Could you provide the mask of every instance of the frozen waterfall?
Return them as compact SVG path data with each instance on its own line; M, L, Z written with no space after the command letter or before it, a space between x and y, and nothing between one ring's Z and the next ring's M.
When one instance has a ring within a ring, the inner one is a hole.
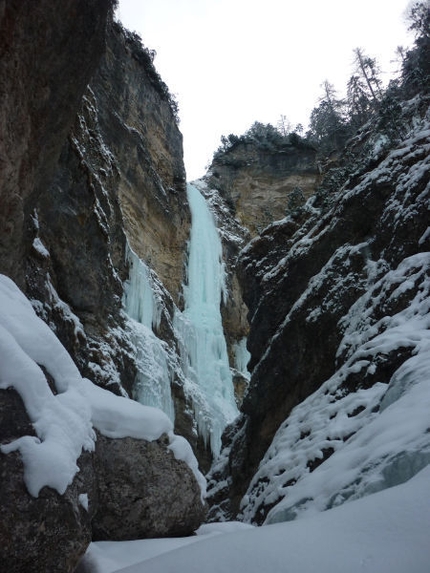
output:
M137 371L133 393L133 397L142 404L159 408L165 412L173 422L174 420L174 406L171 394L172 369L169 365L169 354L167 344L156 336L152 329L158 327L161 319L162 303L157 294L156 284L150 270L128 246L127 257L130 267L129 279L125 285L124 304L125 311L129 317L129 324L132 340L136 348L136 359Z
M143 404L160 408L174 421L174 405L171 393L171 385L175 376L182 381L185 393L192 406L198 433L216 456L221 449L221 437L224 427L238 415L220 309L223 296L226 292L221 241L211 212L205 200L196 187L188 185L187 189L192 218L191 234L189 244L186 286L184 284L184 312L175 307L174 328L181 356L172 356L176 352L156 335L163 311L162 288L154 272L128 247L127 256L130 268L129 278L125 285L124 308L129 318L128 326L136 354L137 373L134 385L133 397ZM246 369L241 363L240 369Z
M213 216L204 198L195 186L188 184L187 191L192 218L192 222L187 271L187 283L184 287L185 310L181 313L176 313L175 324L180 342L184 373L189 384L188 393L191 397L199 434L203 437L205 444L209 444L214 454L218 454L221 446L221 436L225 426L237 416L238 412L235 401L232 379L223 329L220 308L223 294L225 294L225 272L222 260L222 246Z

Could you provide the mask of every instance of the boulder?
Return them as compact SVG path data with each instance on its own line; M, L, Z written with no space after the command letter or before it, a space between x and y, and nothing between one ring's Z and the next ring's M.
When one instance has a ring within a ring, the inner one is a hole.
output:
M168 447L168 438L165 434L158 441L148 442L131 438L110 439L98 434L96 447L95 468L98 487L98 508L92 524L94 540L127 540L132 539L191 535L203 521L205 514L205 508L201 498L201 492L192 472L185 462L176 459Z
M13 452L6 454L0 453L0 474L1 478L0 501L1 506L0 539L2 569L10 573L36 572L41 573L67 573L72 572L91 540L91 513L87 509L86 499L93 498L94 477L91 454L84 452L78 463L80 470L73 482L63 495L48 487L43 487L37 498L30 495L24 482L23 473L23 464L19 453ZM3 443L14 440L24 435L35 435L19 394L14 389L0 390L0 432Z

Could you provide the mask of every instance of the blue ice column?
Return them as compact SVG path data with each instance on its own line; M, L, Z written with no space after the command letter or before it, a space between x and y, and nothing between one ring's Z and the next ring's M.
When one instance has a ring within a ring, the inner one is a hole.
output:
M188 184L187 191L192 218L187 271L187 283L184 287L184 312L176 314L175 324L181 344L181 350L184 372L187 380L186 393L191 396L197 428L206 445L210 444L212 452L217 456L221 447L221 435L226 425L238 415L220 310L222 297L225 292L225 272L222 256L222 245L214 219L205 199L195 186Z

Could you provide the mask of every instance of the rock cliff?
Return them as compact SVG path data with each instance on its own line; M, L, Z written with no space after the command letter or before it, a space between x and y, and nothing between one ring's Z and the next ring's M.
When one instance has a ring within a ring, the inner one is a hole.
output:
M185 190L185 175L182 157L182 138L175 120L164 84L156 74L149 55L137 39L116 24L112 24L107 38L107 48L96 73L83 96L73 127L63 146L58 167L51 183L38 191L36 200L29 204L29 251L27 259L27 291L31 298L41 301L46 319L50 320L58 331L61 339L83 368L93 363L92 376L108 371L109 384L115 383L131 392L134 376L133 368L127 353L127 337L118 331L126 344L115 342L115 327L123 325L122 308L123 283L127 277L126 241L141 258L153 268L173 299L177 301L183 280L184 262L190 219ZM80 337L76 335L70 317L57 311L65 302L82 326Z
M237 516L262 524L271 509L285 497L293 496L305 474L312 473L357 432L357 425L349 424L350 432L330 434L330 419L336 420L336 412L324 422L327 429L320 444L316 444L311 414L313 401L305 402L307 396L325 394L329 404L348 396L357 396L366 389L394 383L399 367L423 347L410 341L409 334L396 335L394 331L409 307L412 316L426 316L426 310L415 302L427 289L429 237L428 230L429 179L428 146L428 97L422 94L402 104L401 130L394 142L377 125L362 132L346 151L348 160L328 174L314 197L298 210L268 227L240 252L237 270L245 302L249 309L250 332L248 339L252 377L238 421L225 432L223 453L211 473L210 492L214 515ZM291 436L285 451L301 447L299 456L303 456L303 470L297 470L301 463L294 453L290 462L275 463L281 455L280 442L287 433L292 418L301 422L301 435ZM378 398L347 413L350 420L366 418L365 412L379 412ZM308 405L300 410L302 418L294 418L295 407L302 402ZM417 340L426 333L417 329ZM271 444L279 428L278 442ZM385 476L391 475L391 469L384 468ZM387 343L391 335L396 342ZM380 468L381 460L373 462ZM381 342L382 333L388 337ZM306 505L304 498L298 504Z
M25 265L25 245L23 238L28 216L27 205L40 189L50 184L63 143L74 120L84 90L96 68L104 50L106 22L111 5L111 0L96 2L68 0L53 12L50 0L36 2L31 4L8 0L0 2L0 80L2 137L0 141L1 213L1 223L0 264L2 271L14 277L20 286L24 285Z
M143 49L138 39L116 24L108 36L107 49L102 62L90 85L97 103L99 125L102 138L115 159L119 175L117 191L126 234L131 247L156 273L174 300L178 304L184 278L184 255L189 234L190 214L187 202L183 158L182 138L175 115L175 103L152 64L153 56L150 51Z
M0 2L0 132L0 270L22 288L36 311L64 345L82 375L120 395L133 394L137 366L137 351L124 309L124 285L129 275L128 245L148 264L162 287L163 313L158 332L179 361L172 325L174 307L179 306L190 217L186 198L181 136L175 116L176 105L154 67L151 52L142 47L140 40L112 21L112 2L71 0L54 9L51 2L41 0L31 4L6 0ZM203 520L204 510L196 480L187 465L175 459L165 439L149 443L131 438L116 439L100 436L95 455L85 451L77 461L82 470L63 494L47 487L36 498L26 490L21 457L17 452L1 453L4 518L1 530L3 560L9 571L72 571L91 538L131 537L136 531L145 536L188 534ZM6 371L1 375L2 444L36 435L34 413L29 416ZM175 428L196 442L196 435L178 374L172 373L172 388L178 412ZM57 397L58 389L48 367L36 359L35 369ZM174 512L166 511L166 489L175 491ZM121 530L116 525L118 508L129 515ZM5 304L0 312L7 325L9 310ZM143 458L154 460L144 471L140 466ZM134 471L141 480L123 476Z
M256 236L272 222L283 218L288 210L289 199L296 189L303 195L303 201L315 193L319 182L320 176L316 158L316 150L298 136L292 142L288 141L270 145L243 135L227 149L216 153L205 178L209 187L217 189L230 207L240 224L247 229L251 237Z

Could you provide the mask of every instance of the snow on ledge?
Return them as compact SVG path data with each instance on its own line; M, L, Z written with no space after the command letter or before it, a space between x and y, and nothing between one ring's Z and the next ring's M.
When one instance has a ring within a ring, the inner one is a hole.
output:
M10 278L0 274L0 390L12 387L20 394L37 436L23 436L9 443L0 445L0 451L5 454L19 450L24 464L24 479L29 493L36 498L45 485L63 494L79 469L76 463L83 450L93 451L96 437L94 427L109 438L131 437L151 441L156 440L165 432L169 437L170 447L176 458L185 461L192 470L201 488L203 498L207 483L198 469L197 461L187 441L173 434L173 426L169 418L162 411L113 394L82 378L71 357L52 331L35 313L29 301ZM41 367L45 368L55 381L56 395L52 392Z

